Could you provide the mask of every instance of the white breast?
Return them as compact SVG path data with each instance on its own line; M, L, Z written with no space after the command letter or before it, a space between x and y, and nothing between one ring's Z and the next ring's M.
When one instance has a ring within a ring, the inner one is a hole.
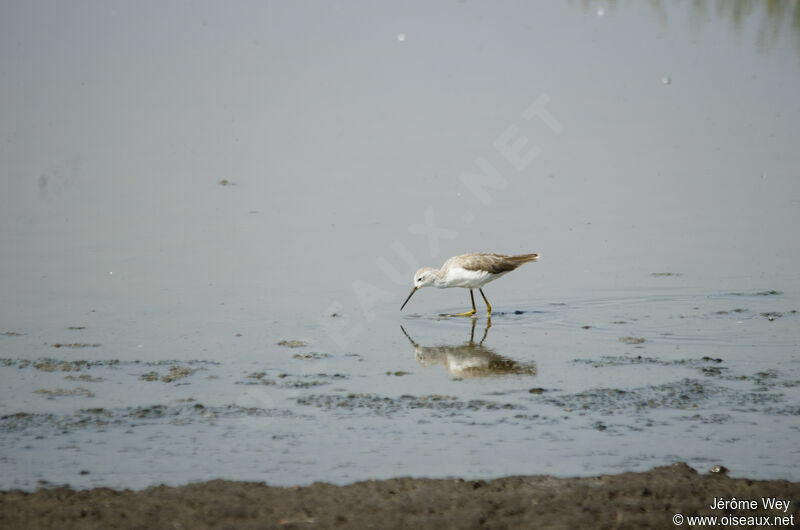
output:
M502 275L505 273L497 274L492 274L486 271L467 270L460 267L451 267L448 270L444 280L441 285L435 285L440 288L460 287L469 288L479 288Z

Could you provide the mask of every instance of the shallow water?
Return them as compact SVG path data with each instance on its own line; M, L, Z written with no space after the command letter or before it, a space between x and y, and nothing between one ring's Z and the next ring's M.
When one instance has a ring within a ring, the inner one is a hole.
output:
M1 78L0 153L0 488L34 488L43 483L137 488L215 478L265 481L273 484L340 483L402 475L480 477L522 474L584 475L646 469L680 459L703 471L719 463L738 476L800 480L800 272L800 247L792 233L800 220L800 102L799 3L568 3L544 6L426 5L382 6L241 6L239 13L210 6L95 6L76 12L58 3L2 6L0 58L12 74ZM476 319L438 316L468 309L466 290L420 290L401 314L415 268L441 264L449 255L473 251L541 252L541 262L526 265L484 289L496 312Z

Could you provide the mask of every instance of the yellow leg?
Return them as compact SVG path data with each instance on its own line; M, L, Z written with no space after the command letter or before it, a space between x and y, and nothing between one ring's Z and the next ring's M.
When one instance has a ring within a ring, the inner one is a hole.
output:
M457 314L449 315L452 316L471 316L475 314L476 312L476 308L474 300L474 295L472 289L470 289L470 293L472 305L472 309L471 311Z
M488 300L482 290L479 287L479 291L483 298L487 307L487 316L491 316L492 308ZM474 300L473 302L473 311L474 309Z

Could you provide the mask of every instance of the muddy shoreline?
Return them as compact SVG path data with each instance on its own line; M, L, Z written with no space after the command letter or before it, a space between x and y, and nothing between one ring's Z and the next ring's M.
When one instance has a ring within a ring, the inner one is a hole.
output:
M557 478L545 475L509 477L491 480L433 479L400 478L338 486L319 482L307 487L272 487L262 483L217 480L178 487L157 486L140 491L102 489L76 490L64 487L41 489L33 493L17 491L0 492L0 527L37 529L54 528L332 528L522 528L642 528L676 528L672 517L694 515L785 518L785 522L800 526L800 484L781 480L757 481L716 474L702 474L680 463L644 472L574 478ZM758 501L757 509L715 510L710 507L715 498L734 499ZM786 510L762 507L762 498L790 501Z

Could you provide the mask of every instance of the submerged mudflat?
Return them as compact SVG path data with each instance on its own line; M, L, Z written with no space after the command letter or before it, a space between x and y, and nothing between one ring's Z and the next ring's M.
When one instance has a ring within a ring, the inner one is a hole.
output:
M249 329L229 329L227 344L180 359L141 349L140 356L117 356L99 328L81 323L80 329L60 328L46 344L31 338L36 330L0 337L8 356L0 358L0 459L0 488L26 490L65 484L80 489L103 487L140 490L160 483L173 486L214 479L264 482L283 487L321 482L343 484L402 476L491 478L513 475L585 476L647 470L681 460L700 470L723 464L736 477L798 480L797 419L800 414L800 368L795 355L798 301L771 288L727 292L680 291L513 306L490 319L444 318L414 314L363 335L370 347L357 344L344 350L325 346L313 330L262 338ZM100 344L90 348L63 345Z

